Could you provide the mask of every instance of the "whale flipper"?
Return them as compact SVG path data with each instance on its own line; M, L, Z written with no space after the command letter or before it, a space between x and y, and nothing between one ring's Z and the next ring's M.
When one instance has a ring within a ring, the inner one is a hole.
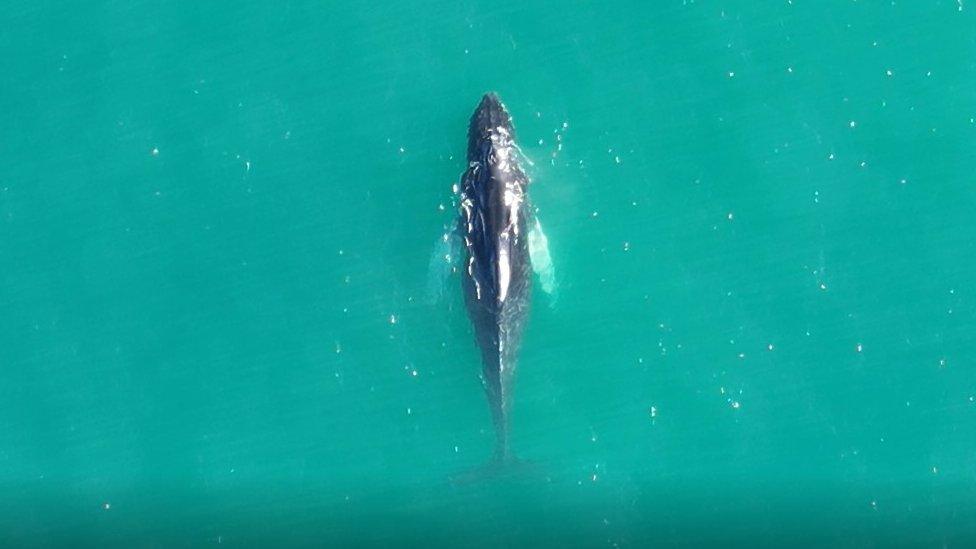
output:
M426 296L427 302L432 304L440 302L444 296L446 283L451 274L457 271L461 256L461 238L456 231L452 230L443 234L434 244L428 267Z
M556 282L555 277L555 273L548 246L548 239L543 230L540 222L538 216L534 216L534 221L528 235L528 244L530 259L533 271L539 278L540 285L543 291L555 299Z

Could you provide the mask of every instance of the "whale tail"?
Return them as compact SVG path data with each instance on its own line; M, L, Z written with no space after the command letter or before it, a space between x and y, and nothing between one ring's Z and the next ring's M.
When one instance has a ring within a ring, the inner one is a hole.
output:
M520 476L532 468L531 464L516 456L512 450L509 437L510 413L509 391L512 371L509 367L495 369L486 367L483 373L483 381L488 399L491 416L496 436L494 449L488 462L483 465L450 478L453 484L466 484L494 479ZM506 363L495 356L491 356L492 362Z
M495 447L489 463L498 466L504 466L513 462L517 462L518 458L512 452L508 439L507 426L500 427L496 426L498 432Z
M510 444L511 406L511 394L514 383L515 361L509 351L510 347L502 337L488 345L483 356L484 364L482 374L482 379L488 402L490 413L496 436L495 446L492 458L492 463L503 463L511 459L512 455Z
M451 477L450 481L456 485L470 484L497 479L524 478L537 476L539 469L536 463L519 458L510 453L503 456L496 455L487 463L483 465Z

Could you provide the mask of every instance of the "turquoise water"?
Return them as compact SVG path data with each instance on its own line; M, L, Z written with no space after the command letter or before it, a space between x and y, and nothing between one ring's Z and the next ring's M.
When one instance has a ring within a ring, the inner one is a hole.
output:
M440 2L378 6L305 3L92 2L85 6L14 0L3 10L0 155L0 538L7 544L56 545L360 544L597 545L794 543L965 546L976 538L976 425L973 144L976 133L976 3L948 1L666 1L600 6L580 3ZM438 304L427 301L427 262L451 210L451 188L464 168L466 119L484 91L497 90L514 117L556 269L558 299L536 293L516 387L513 447L534 466L530 472L457 486L449 478L486 462L494 437L478 376L480 364L455 277Z

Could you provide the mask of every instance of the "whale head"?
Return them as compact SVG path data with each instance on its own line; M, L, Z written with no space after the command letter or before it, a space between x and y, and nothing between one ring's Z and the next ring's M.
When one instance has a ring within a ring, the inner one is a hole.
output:
M495 93L490 92L485 94L471 118L468 133L468 147L469 159L484 157L490 150L499 148L500 143L508 144L514 142L515 138L511 118L507 110Z

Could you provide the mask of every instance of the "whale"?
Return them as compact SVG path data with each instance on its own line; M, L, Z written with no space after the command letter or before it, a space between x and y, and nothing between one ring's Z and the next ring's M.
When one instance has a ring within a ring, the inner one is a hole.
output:
M445 282L459 274L464 303L481 357L481 379L495 433L494 451L488 465L453 480L472 480L519 468L527 464L515 458L510 445L510 434L514 383L523 333L529 313L533 284L531 274L535 273L539 289L547 295L549 306L555 305L558 286L548 240L540 222L537 208L530 204L528 193L530 180L522 166L522 160L532 166L517 144L512 118L497 94L491 92L484 95L470 118L468 129L466 167L452 190L452 203L457 207L455 216L444 224L444 231L435 242L428 266L427 303L434 304L445 301Z
M532 286L532 259L530 251L530 229L535 225L528 195L530 181L522 168L511 115L495 93L486 93L469 120L467 150L468 167L460 178L457 230L463 241L460 274L465 306L481 356L481 377L496 437L492 463L504 463L513 460L509 437L515 377L523 333L530 309Z

